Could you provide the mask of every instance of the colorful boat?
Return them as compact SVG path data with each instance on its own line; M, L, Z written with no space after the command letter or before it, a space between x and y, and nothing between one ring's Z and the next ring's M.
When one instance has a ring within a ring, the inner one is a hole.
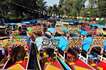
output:
M8 57L4 57L0 62L0 69L4 69L4 68L8 62L9 60L9 58Z
M38 57L38 62L41 70L64 70L64 68L63 68L61 63L59 62L55 53L54 54L54 49L52 48L46 48L42 50L40 50L40 53Z
M64 70L62 66L58 60L53 60L55 61L45 63L44 68L44 70Z
M0 47L2 47L2 52L4 48L4 54L5 55L0 56L0 69L4 69L5 66L9 60L8 53L8 48L10 44L8 37L0 37ZM3 53L0 53L0 55L3 54Z
M12 48L11 47L12 51L10 52L10 56L12 56L8 58L10 58L4 68L4 69L13 70L24 70L28 68L29 61L30 53L30 49L29 51L30 45L27 43L29 43L27 39L28 38L24 36L20 38L22 39L20 40L16 40L14 43L13 41Z
M29 55L27 55L24 59L24 60L19 61L14 64L11 66L5 69L12 70L24 70L28 68L29 59Z
M91 66L85 63L79 59L74 62L67 62L67 63L72 69L73 70L94 70Z

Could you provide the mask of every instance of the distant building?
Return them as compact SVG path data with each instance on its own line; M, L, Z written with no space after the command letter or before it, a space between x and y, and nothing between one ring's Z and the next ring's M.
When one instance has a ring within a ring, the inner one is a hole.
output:
M99 0L92 0L90 3L90 0L86 0L84 6L85 4L85 8L97 8L97 1Z

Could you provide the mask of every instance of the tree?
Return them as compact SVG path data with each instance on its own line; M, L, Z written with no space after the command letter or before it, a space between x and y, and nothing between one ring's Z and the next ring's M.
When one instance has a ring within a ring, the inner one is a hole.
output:
M47 9L46 2L43 1L45 0L36 0L36 6L39 11L41 11L42 15L44 12L47 12Z
M58 6L57 5L53 5L53 13L55 16L59 14Z
M48 15L51 16L55 16L59 15L59 8L60 10L59 5L58 7L55 3L55 5L51 6L48 7Z
M12 6L11 7L17 17L22 17L23 18L25 16L30 17L31 16L35 16L36 13L38 13L38 7L36 1L37 0L12 0L11 2Z
M6 16L8 12L8 0L0 0L0 15L2 16Z
M106 0L98 0L98 12L100 17L106 17Z
M67 15L76 16L80 15L80 12L83 6L83 4L84 0L60 0L61 9L61 13L63 10L63 14Z
M89 7L88 9L87 7L87 11L88 13L89 11L88 16L97 16L97 0L89 0L89 4L90 2Z
M49 6L47 9L47 14L50 16L52 16L52 9L53 11L52 6Z
M7 16L11 17L11 15L13 15L17 18L18 17L23 17L21 18L26 17L35 16L39 16L39 14L42 14L45 10L46 12L46 5L45 7L46 2L43 1L45 0L0 0L0 12L2 16Z

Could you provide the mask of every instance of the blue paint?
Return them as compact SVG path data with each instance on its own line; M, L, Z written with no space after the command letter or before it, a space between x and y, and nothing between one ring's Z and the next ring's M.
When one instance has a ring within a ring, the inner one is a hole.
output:
M93 42L93 38L91 37L87 37L87 39L86 37L82 43L82 49L87 52L89 51L87 50L89 50L91 45Z
M68 45L69 43L66 37L62 36L59 36L54 38L57 39L59 41L58 48L59 48L63 51L68 48Z
M55 32L55 28L48 28L48 30L46 31L53 33Z
M81 35L87 35L88 34L87 31L83 30L81 30L79 31Z

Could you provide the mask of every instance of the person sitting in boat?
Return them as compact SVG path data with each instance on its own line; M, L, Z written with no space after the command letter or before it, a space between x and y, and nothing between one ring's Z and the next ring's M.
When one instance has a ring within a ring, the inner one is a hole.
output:
M105 26L102 30L101 28L102 35L106 35L106 30Z
M36 47L37 45L38 50L40 50L42 45L43 40L42 33L40 32L35 34L36 36L35 41Z
M77 52L74 48L69 48L66 53L66 57L65 58L67 62L71 62L76 61L78 57Z
M99 27L96 26L92 27L93 35L98 35L98 31L97 33L98 28Z
M5 49L1 46L0 47L0 60L4 57L5 53Z
M82 41L82 54L83 52L85 57L87 56L84 54L89 54L91 52L89 51L93 42L93 39L91 34L88 34L86 38Z
M79 38L79 34L77 37L77 35L73 35L73 33L71 33L70 36L71 39L68 41L70 41L68 50L66 52L66 60L70 62L72 62L76 60L77 60L78 56L78 55L81 51L81 47L80 49L81 45L81 42ZM74 40L77 40L77 43L75 43L76 41ZM79 41L79 42L78 43L78 41ZM69 58L70 58L70 59L69 60Z
M105 55L106 51L106 34L104 37L102 50L101 53L102 55L103 53L104 57L106 57L106 53Z
M105 38L103 42L103 46L105 46L103 48L105 53L106 51L106 36L103 38Z
M62 30L62 25L60 24L56 24L55 31L55 36L63 36L64 34L64 32Z
M85 29L81 27L81 29L79 29L79 32L82 38L85 38L88 33Z
M67 49L68 45L68 41L67 36L66 38L67 33L63 32L60 24L59 24L55 26L57 27L56 28L55 37L54 35L55 39L57 39L59 41L58 44L59 42L58 47L59 49L63 51L65 51Z

